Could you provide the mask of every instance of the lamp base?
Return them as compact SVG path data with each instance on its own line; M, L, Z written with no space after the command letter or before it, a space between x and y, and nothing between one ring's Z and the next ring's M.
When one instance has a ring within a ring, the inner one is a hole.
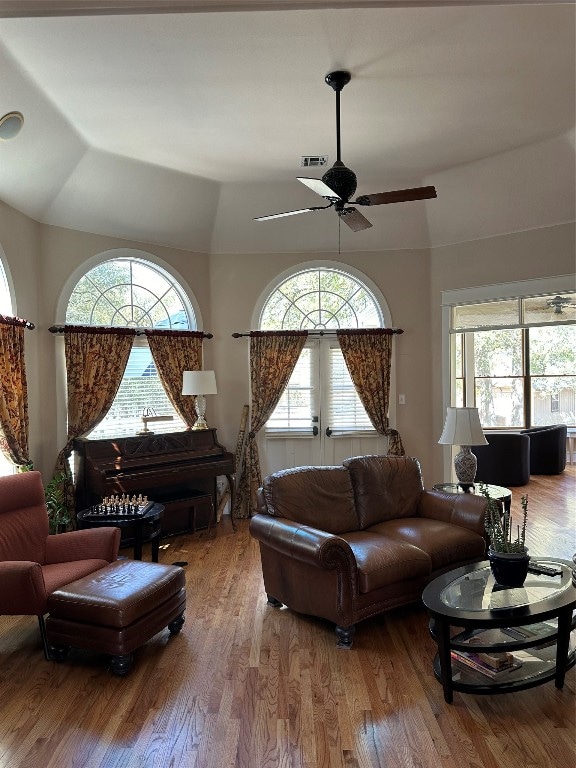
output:
M196 396L195 403L195 409L197 417L196 421L191 429L195 431L205 430L209 429L209 428L205 419L206 403L206 399L204 395L200 394Z
M473 486L477 468L477 458L471 451L471 446L460 446L461 450L456 456L454 460L454 465L455 471L459 484L466 491L465 485L469 488Z

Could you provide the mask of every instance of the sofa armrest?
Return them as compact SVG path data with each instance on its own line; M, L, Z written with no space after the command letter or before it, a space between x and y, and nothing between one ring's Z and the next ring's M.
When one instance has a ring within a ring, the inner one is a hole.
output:
M423 491L420 499L418 515L461 526L477 533L485 538L485 516L487 501L483 496L470 493L455 494L438 491Z
M31 561L0 561L0 615L42 615L46 610L46 592L41 565Z
M265 545L290 558L299 560L307 564L329 570L344 566L352 574L355 581L356 565L356 560L350 546L345 540L338 536L282 518L264 514L258 513L251 518L249 526L250 534Z
M71 561L91 559L99 559L114 562L117 558L119 549L121 532L119 527L104 527L78 530L60 534L48 535L46 542L46 564L53 564Z

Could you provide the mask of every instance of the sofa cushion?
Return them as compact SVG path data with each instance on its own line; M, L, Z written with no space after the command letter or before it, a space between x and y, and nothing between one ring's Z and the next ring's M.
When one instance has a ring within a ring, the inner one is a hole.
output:
M375 525L369 529L371 533L385 537L392 540L412 545L426 553L430 557L433 571L463 562L483 559L485 555L485 541L481 535L461 526L456 525L429 518L415 517L388 521Z
M423 485L419 462L413 458L373 455L348 458L342 464L350 471L360 529L364 529L382 521L403 517L411 517L416 515L419 501L423 489Z
M349 473L345 468L336 466L313 467L309 466L279 471L265 478L263 484L263 490L268 514L304 524L336 535L358 529L358 519L355 508L353 491Z
M352 533L345 534L341 537L349 544L353 552L357 563L359 587L360 592L364 594L399 582L428 577L432 569L431 559L426 553L417 547L393 538L387 538L376 532L366 531L357 531Z

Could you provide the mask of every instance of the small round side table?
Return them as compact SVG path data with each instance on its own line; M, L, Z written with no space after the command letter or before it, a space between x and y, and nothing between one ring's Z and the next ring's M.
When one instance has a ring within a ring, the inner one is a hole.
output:
M510 489L496 485L492 485L476 481L474 485L470 491L465 491L477 495L481 495L484 488L490 498L499 501L502 505L505 512L510 512L511 507L512 493ZM432 486L433 490L442 491L448 493L463 493L465 492L458 483L439 483Z
M158 562L159 554L159 543L161 531L161 521L165 508L162 504L154 503L152 507L142 515L114 514L103 514L95 515L90 508L77 512L77 524L79 529L86 528L114 526L133 532L134 539L121 542L121 547L132 543L134 548L134 560L142 560L142 544L151 542L151 552L152 562Z

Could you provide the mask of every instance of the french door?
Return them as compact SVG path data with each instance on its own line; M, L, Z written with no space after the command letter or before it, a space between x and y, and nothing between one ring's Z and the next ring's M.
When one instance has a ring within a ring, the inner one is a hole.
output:
M265 427L259 434L260 461L263 475L282 469L310 465L336 465L349 456L382 453L387 452L387 438L378 435L371 424L352 383L336 338L322 338L308 341L277 407Z

